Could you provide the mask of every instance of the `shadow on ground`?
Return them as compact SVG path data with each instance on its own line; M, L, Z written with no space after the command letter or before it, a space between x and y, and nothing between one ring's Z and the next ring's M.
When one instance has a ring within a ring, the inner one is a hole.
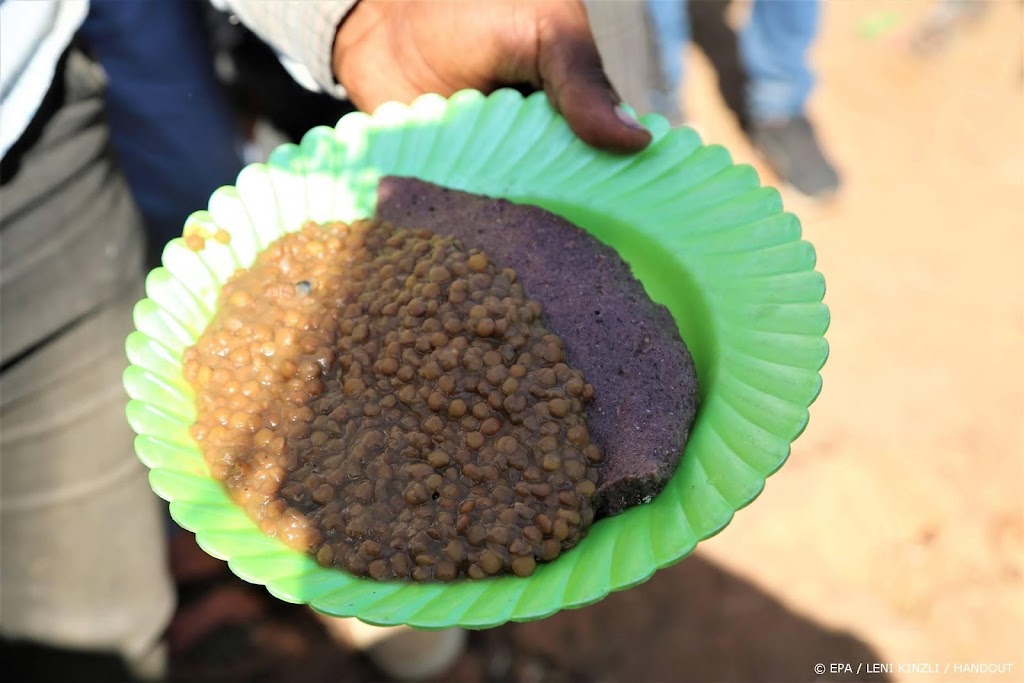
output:
M439 680L455 683L603 683L770 682L890 680L884 676L816 675L813 667L818 663L879 662L879 655L852 634L829 630L795 613L768 594L697 555L656 574L650 581L585 608L563 612L538 622L512 624L471 634L467 651ZM223 631L190 651L188 659L172 659L172 680L193 683L390 683L364 656L342 648L330 639L308 609L280 602L259 588L232 577L224 579L258 595L265 603L265 618L228 638ZM4 661L29 679L123 683L129 680L121 664L112 658L90 657L4 644Z
M539 622L512 624L471 634L467 651L450 671L437 679L454 683L601 683L770 682L890 680L884 676L817 675L813 670L816 663L866 663L879 661L879 655L852 634L829 630L793 612L770 595L697 555L658 573L646 583L582 609L562 612ZM366 658L335 645L305 608L279 603L265 594L271 619L265 622L259 656L240 659L211 648L205 667L202 659L176 663L177 681L314 683L361 682L387 683L389 679L374 669Z
M621 681L625 682L800 681L858 680L853 677L814 674L815 663L864 662L879 661L876 653L851 634L831 631L796 614L771 596L697 555L658 573L648 582L634 589L612 595L601 602L580 610L562 612L540 622L510 625L472 635L471 648L450 677L458 681ZM874 675L871 680L889 680Z

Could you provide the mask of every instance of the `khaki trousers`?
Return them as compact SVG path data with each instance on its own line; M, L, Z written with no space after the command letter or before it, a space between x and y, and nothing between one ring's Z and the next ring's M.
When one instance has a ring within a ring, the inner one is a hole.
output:
M162 504L148 487L145 468L134 455L133 434L123 414L127 399L120 380L127 363L123 342L132 328L132 306L142 295L143 225L115 163L103 114L103 75L91 60L72 48L62 61L50 93L27 132L3 160L3 183L0 187L0 557L0 632L6 640L25 640L54 647L117 653L134 669L158 678L164 665L161 641L176 604L166 556L166 525Z

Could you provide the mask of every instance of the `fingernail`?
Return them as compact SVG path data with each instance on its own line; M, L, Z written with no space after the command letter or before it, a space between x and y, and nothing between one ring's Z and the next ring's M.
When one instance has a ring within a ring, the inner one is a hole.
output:
M636 130L646 131L646 129L627 107L625 104L621 103L615 107L615 112L618 119L624 124Z

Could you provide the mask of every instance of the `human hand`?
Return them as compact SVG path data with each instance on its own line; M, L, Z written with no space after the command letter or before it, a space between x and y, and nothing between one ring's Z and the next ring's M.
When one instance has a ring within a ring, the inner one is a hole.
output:
M620 106L620 102L603 69L583 4L575 0L360 0L338 29L333 52L334 77L345 87L352 102L366 112L389 100L408 102L429 91L447 96L466 87L488 92L498 87L528 85L545 91L554 108L563 115L574 132L587 144L614 151L635 152L647 146L652 136Z

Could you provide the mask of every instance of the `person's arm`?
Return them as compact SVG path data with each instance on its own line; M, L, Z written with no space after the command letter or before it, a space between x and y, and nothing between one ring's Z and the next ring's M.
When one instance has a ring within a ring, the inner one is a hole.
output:
M579 137L592 146L631 153L647 146L652 136L626 112L604 72L583 4L576 0L492 0L483 3L460 0L341 0L318 2L268 2L264 0L219 0L253 31L281 53L303 64L324 91L348 98L359 108L369 112L387 100L408 102L427 91L447 95L468 87L487 92L504 85L542 88Z

